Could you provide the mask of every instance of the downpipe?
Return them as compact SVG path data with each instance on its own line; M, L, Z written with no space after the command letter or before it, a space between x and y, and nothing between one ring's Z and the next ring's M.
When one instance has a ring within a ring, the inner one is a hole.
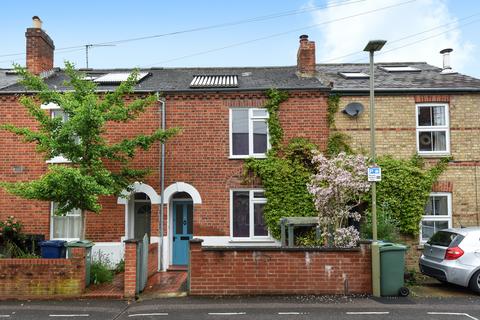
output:
M165 160L165 145L163 141L161 145L160 157L161 161L160 166L160 183L161 201L158 214L159 216L159 232L158 257L158 264L157 262L158 270L156 271L163 271L163 244L164 232L163 234L164 226L164 186ZM166 129L166 123L165 119L166 109L166 102L164 98L161 98L159 93L157 91L156 96L160 106L161 122L161 129L164 130Z

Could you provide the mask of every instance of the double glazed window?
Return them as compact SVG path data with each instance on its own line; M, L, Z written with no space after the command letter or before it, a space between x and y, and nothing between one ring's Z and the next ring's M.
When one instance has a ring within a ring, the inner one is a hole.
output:
M263 190L231 190L231 237L239 239L265 239L270 237L263 216L266 199Z
M51 239L63 239L72 240L80 238L81 217L81 213L79 209L72 210L64 215L60 216L55 214L58 207L58 204L52 201L51 206Z
M269 147L268 127L267 123L268 115L268 111L265 109L249 108L232 108L230 111L230 157L233 158L260 157L264 157Z
M424 214L422 218L420 234L420 239L422 243L426 242L432 235L438 231L443 229L450 228L452 224L452 216L451 193L431 193L425 208Z
M50 103L46 104L42 104L41 108L49 111L52 118L59 118L64 123L68 121L69 119L69 115L63 110L62 110L60 106L54 103ZM48 163L68 163L71 161L70 160L61 155L58 155L46 161ZM78 137L75 137L75 143L79 143L80 141Z
M420 155L448 155L450 151L449 140L449 129L448 104L417 104L417 150Z

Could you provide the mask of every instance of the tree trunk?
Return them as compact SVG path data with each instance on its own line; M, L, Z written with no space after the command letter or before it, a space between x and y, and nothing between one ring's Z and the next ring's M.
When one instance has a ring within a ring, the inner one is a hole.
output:
M85 210L82 209L81 212L81 218L80 235L80 240L85 240L85 236L86 222L86 214Z

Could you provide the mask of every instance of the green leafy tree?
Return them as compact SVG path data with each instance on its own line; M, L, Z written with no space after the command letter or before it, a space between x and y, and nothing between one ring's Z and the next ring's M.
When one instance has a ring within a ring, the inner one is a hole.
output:
M149 169L134 169L129 164L139 150L148 150L154 143L163 142L177 133L180 129L157 130L149 134L142 134L113 143L105 139L106 124L110 122L123 123L136 119L145 109L156 101L156 97L152 95L137 99L128 104L125 103L124 96L133 92L138 74L136 70L113 91L100 96L96 91L96 83L84 79L83 74L75 70L73 64L66 62L65 72L69 79L64 82L68 90L61 92L50 89L42 79L31 74L17 65L16 70L21 77L23 86L37 94L21 96L20 102L38 123L38 129L19 127L12 124L5 124L0 127L22 137L25 143L36 143L36 151L43 154L45 159L61 156L69 160L69 164L50 164L45 174L37 179L24 182L0 182L0 186L10 193L26 199L31 199L56 202L59 206L55 214L62 215L74 209L81 209L82 223L80 233L81 240L85 238L85 216L87 211L97 213L101 211L99 196L117 196L134 181L140 181L149 173ZM53 103L61 107L64 113L68 116L68 120L64 121L57 117L53 118L41 108L42 104Z

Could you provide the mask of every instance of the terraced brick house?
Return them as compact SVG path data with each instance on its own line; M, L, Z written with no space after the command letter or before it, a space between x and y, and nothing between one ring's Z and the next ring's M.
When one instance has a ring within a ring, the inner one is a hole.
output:
M204 239L203 245L228 246L280 246L265 227L262 213L266 201L261 185L244 185L242 177L244 159L248 157L263 158L270 146L267 122L268 114L263 107L266 100L265 91L272 88L288 91L289 99L281 104L280 119L287 141L294 137L307 137L324 150L328 139L327 102L330 93L341 95L341 110L350 102L360 102L368 106L368 79L362 73L369 73L365 64L338 64L316 65L315 60L315 43L301 35L296 65L283 67L209 68L153 68L140 70L140 78L134 93L126 97L127 101L138 96L160 93L162 97L138 119L127 126L108 124L107 136L112 142L131 135L152 131L162 126L183 128L182 134L168 141L163 154L160 144L134 158L134 165L139 168L156 168L143 183L135 183L128 198L104 197L101 202L103 208L101 215L87 214L86 238L96 242L94 250L108 253L114 263L123 257L123 240L148 233L151 242L163 242L163 268L188 264L188 242L192 237ZM422 235L418 245L436 229L447 225L478 225L477 172L479 148L480 80L456 73L443 73L442 69L423 63L384 63L376 65L378 153L408 157L417 152L428 159L451 155L455 158L432 191L432 203L422 225ZM0 190L0 219L13 214L24 222L27 233L44 235L48 239L75 239L79 237L79 216L76 211L61 217L52 215L55 204L20 199ZM15 135L2 131L0 135L0 181L20 181L37 177L45 172L48 164L69 161L60 157L45 161L34 149L34 145L21 143ZM64 91L65 71L53 67L54 44L40 25L27 29L27 69L43 77L48 85ZM31 94L15 82L17 76L8 70L0 70L0 122L35 127L35 123L18 101L20 94ZM368 111L364 112L353 118L340 112L336 116L336 128L352 136L353 147L358 150L368 149ZM97 83L99 93L114 89L133 69L83 69L90 80ZM45 112L67 119L58 105L44 105ZM163 161L165 168L164 176L160 171ZM162 180L165 187L162 200Z

